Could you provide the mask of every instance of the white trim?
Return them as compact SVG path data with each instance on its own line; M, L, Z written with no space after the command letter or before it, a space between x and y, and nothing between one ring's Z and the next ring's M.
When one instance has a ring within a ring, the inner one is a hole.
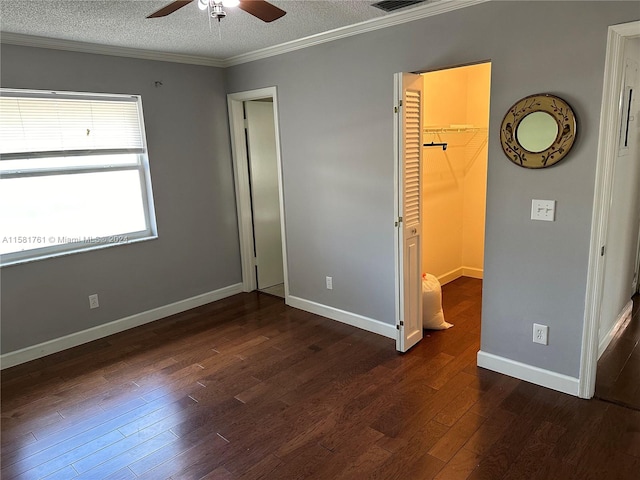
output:
M268 47L255 51L226 58L223 63L225 67L233 66L298 50L344 38L401 24L437 15L486 2L491 0L442 0L436 3L430 3L408 10L394 13L352 25L342 27L288 42L274 46Z
M470 267L460 267L456 269L441 275L437 277L437 278L441 285L444 285L462 277L468 277L478 279L483 279L483 269L481 269Z
M590 245L581 356L579 397L584 398L592 398L595 392L595 387L598 353L598 336L604 277L605 257L601 256L600 249L606 242L614 167L620 115L620 92L622 87L623 59L625 39L640 36L640 20L621 25L610 26L608 30L607 50L605 63L603 93L602 98L593 208L592 215Z
M453 281L463 276L463 266L456 269L443 274L437 277L437 278L441 285L444 285Z
M538 385L575 396L578 396L579 379L540 368L488 353L480 351L477 354L477 365L481 367Z
M395 325L389 324L384 322L339 309L294 296L289 296L287 303L289 306L312 313L343 323L374 333L393 339L397 336Z
M478 4L487 2L492 0L441 0L435 3L430 3L404 11L393 13L356 24L338 28L292 41L223 59L218 59L209 57L153 51L133 48L112 46L4 32L0 36L0 42L7 44L97 54L199 65L203 65L223 68L233 66L290 52L348 37L413 21L449 12Z
M625 306L614 323L610 329L600 340L598 348L598 359L600 358L615 336L618 332L625 327L632 317L633 301L630 300Z
M392 219L395 225L394 238L394 276L395 296L394 300L395 314L395 324L396 328L394 334L396 341L396 350L400 351L402 342L402 332L400 329L400 322L402 318L404 279L402 273L402 236L402 227L398 220L402 215L401 211L402 207L401 200L402 189L401 180L402 176L400 171L401 167L401 154L400 150L401 146L401 117L400 119L402 92L402 71L394 74L393 80L394 84L392 103L394 109L393 122L393 138L394 166L393 170L394 192L394 218Z
M483 279L483 269L476 268L472 267L462 267L462 276L478 279Z
M209 292L133 315L101 325L32 346L0 355L0 368L2 369L14 366L92 341L148 323L213 302L242 292L242 284L235 284L213 291Z
M154 51L134 48L113 46L59 39L5 32L0 32L0 42L4 44L41 48L45 48L57 50L132 58L188 64L218 67L222 68L226 65L223 60L202 56L198 56Z
M244 101L272 98L273 104L278 182L283 264L285 299L286 304L289 294L288 269L288 261L286 243L286 230L281 151L279 126L278 100L276 87L267 87L254 90L229 94L227 96L234 176L241 260L243 290L247 292L255 290L257 286L255 275L253 225L249 183L248 155L246 145L243 105Z

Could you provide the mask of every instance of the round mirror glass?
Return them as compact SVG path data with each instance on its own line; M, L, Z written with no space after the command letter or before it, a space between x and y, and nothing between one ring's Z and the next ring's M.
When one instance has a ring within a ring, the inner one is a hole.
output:
M526 115L518 125L516 135L518 143L525 149L535 153L542 152L549 148L555 141L558 133L558 124L553 116L546 112L542 111L538 111Z

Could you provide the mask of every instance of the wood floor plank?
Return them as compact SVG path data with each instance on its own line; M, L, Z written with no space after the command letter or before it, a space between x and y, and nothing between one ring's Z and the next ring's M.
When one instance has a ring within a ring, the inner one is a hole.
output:
M50 474L45 477L40 477L44 480L67 480L72 478L76 478L77 472L70 466L68 466Z
M200 478L200 480L231 480L233 477L231 473L223 467L219 467Z
M453 458L458 451L478 429L486 419L474 413L470 412L460 418L434 446L429 450L429 454L441 460L446 463Z
M603 479L636 480L640 465L640 412L597 400L585 401L476 367L476 355L479 345L482 281L463 277L442 287L445 316L456 327L443 331L425 331L425 339L405 354L396 353L393 340L288 307L280 299L259 293L237 295L2 372L1 476L8 480L45 478L107 480L220 479L399 479L576 480ZM606 353L611 362L603 379L607 390L625 399L635 394L635 345L632 338L640 331L633 323L625 340L626 354Z
M357 478L369 478L391 457L392 453L376 445L372 445L364 452L344 467L337 477L332 477L338 480L349 480Z
M317 444L311 446L292 459L287 463L279 464L271 473L274 478L286 478L290 479L303 478L308 478L312 476L314 471L324 464L332 462L334 454Z
M218 457L221 451L225 451L228 447L228 442L216 433L207 428L201 426L180 437L179 443L168 444L132 462L127 466L138 476L145 476L152 478L165 478L180 472L183 465L189 465L189 457L193 456L193 452L204 451L203 446L208 445L208 454L214 457ZM217 468L219 462L210 461L210 465L213 469Z
M493 445L496 441L502 437L506 430L513 424L517 417L517 415L502 409L496 409L492 414L477 430L467 441L464 445L464 448L472 452L482 455L486 453Z
M113 431L82 444L75 448L65 451L64 448L58 448L53 452L47 451L43 451L38 454L24 458L2 470L2 478L8 479L17 478L38 478L52 474L59 470L99 451L123 439L123 435L116 431Z
M617 332L598 362L595 397L610 402L631 408L640 411L640 294L636 294L632 299L633 304L631 320Z
M129 468L125 467L104 478L104 480L135 480L136 476Z
M93 478L104 476L105 473L110 474L131 463L136 459L126 462L121 462L120 456L127 456L136 455L143 456L163 446L176 440L178 437L169 431L164 432L158 435L153 430L147 431L143 430L124 438L96 452L73 463L73 467L81 474L86 472L85 478ZM118 462L112 462L116 458Z
M273 471L277 468L282 465L283 462L279 458L272 454L269 454L258 462L237 478L243 480L258 480L274 478L273 475ZM228 474L228 478L233 478L233 475L225 469Z
M465 480L478 465L479 463L480 455L463 447L448 461L446 465L434 478L434 480Z
M58 452L65 452L99 437L118 428L108 422L116 422L121 418L127 419L132 415L144 415L145 410L135 410L146 403L141 399L137 398L124 407L121 415L111 412L105 412L101 415L83 422L68 423L51 435L45 435L34 443L30 443L21 448L14 449L8 453L3 452L3 468L14 464L21 459L30 457L44 451L44 456L53 458L54 454Z

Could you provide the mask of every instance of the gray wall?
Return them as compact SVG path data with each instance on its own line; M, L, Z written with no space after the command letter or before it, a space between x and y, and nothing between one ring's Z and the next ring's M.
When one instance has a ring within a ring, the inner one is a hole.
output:
M499 2L481 5L226 69L227 91L235 92L276 85L278 91L291 294L389 323L394 322L393 193L393 72L424 70L491 59L492 81L482 339L483 351L575 377L579 371L599 119L608 25L640 19L638 2ZM498 140L499 125L506 110L521 97L538 92L550 92L566 99L575 109L579 123L578 141L570 155L556 166L540 171L530 171L511 164L502 153ZM529 221L531 198L557 199L556 223ZM550 325L548 347L531 343L533 322ZM334 290L325 290L324 277L333 276Z
M141 94L143 102L159 238L155 240L2 268L1 275L2 352L6 353L237 283L241 281L237 226L225 95L222 69L3 45L1 52L2 87ZM87 296L93 293L99 293L100 309L89 310ZM163 82L162 88L154 88L154 80Z

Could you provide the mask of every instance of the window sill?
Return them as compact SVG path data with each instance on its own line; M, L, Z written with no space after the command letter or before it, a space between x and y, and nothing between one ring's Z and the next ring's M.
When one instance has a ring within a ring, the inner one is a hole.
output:
M8 267L30 263L48 259L77 254L91 252L108 248L129 245L154 240L158 238L157 234L151 235L133 239L111 243L102 243L89 246L83 246L67 250L55 252L50 252L32 256L32 257L6 261L0 260L0 268Z

